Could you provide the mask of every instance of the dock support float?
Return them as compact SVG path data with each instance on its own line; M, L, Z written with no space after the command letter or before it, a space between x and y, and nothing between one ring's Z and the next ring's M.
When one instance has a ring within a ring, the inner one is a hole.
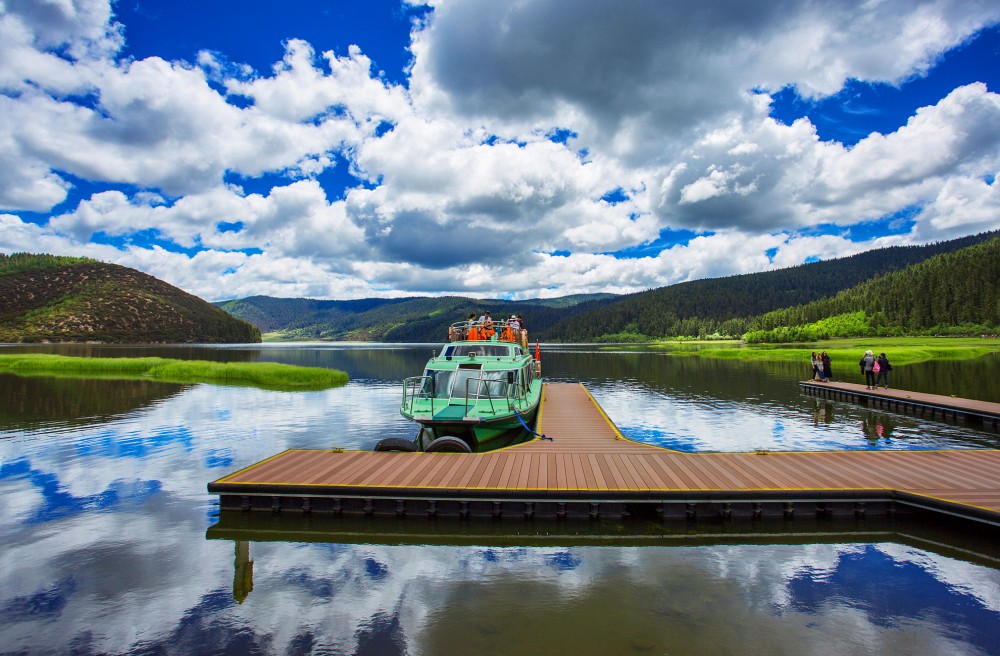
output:
M1000 428L1000 404L895 389L875 390L861 389L860 385L845 383L819 383L811 381L801 381L800 388L808 395L831 400L851 402L877 409L886 410L944 421L981 423L985 427L996 429Z

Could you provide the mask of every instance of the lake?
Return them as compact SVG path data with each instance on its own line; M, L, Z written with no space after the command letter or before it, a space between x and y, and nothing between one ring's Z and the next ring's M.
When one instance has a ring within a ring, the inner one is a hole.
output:
M346 387L318 392L285 393L224 386L0 376L0 653L162 654L1000 654L1000 551L995 530L922 518L671 523L608 521L373 520L220 512L206 483L288 448L370 449L381 437L413 437L416 430L398 414L402 378L418 374L435 346L325 343L218 347L9 346L0 351L115 356L153 355L226 361L270 361L342 369L352 378ZM998 432L806 397L798 389L805 365L705 359L679 353L543 345L543 374L548 380L583 382L628 438L686 451L999 448ZM1000 402L996 355L971 361L896 366L892 386ZM856 365L833 363L844 379L857 380Z

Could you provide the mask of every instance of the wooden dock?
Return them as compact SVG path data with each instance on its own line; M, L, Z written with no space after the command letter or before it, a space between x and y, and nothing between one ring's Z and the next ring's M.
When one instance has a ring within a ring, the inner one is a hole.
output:
M879 388L869 389L860 384L832 382L801 381L800 386L805 393L823 398L862 404L871 407L936 419L977 422L994 429L1000 428L1000 404L989 402L887 388Z
M683 453L637 443L624 438L583 385L546 383L537 428L553 440L539 440L483 454L405 453L329 450L289 450L208 484L209 492L219 495L222 509L258 510L394 516L579 517L621 516L649 512L665 517L689 518L746 516L791 518L796 515L889 514L917 507L1000 526L1000 450Z

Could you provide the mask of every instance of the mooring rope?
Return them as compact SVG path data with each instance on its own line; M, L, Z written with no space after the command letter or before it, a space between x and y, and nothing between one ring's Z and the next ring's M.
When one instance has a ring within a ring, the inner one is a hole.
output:
M543 440L554 441L553 438L549 437L543 434L537 432L531 429L526 423L516 408L512 408L519 421L526 431L538 437Z

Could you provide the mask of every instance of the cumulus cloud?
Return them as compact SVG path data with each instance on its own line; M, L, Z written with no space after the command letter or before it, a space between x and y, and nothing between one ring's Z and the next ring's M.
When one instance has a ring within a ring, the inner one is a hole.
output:
M803 119L787 127L764 115L751 120L735 120L703 137L685 152L669 170L661 171L651 202L665 223L699 229L722 229L736 225L768 232L827 223L847 225L892 214L904 208L931 202L951 180L980 176L1000 168L1000 97L979 83L957 88L937 104L919 109L906 125L891 134L871 134L851 148L819 140L812 125ZM970 229L982 221L969 219Z
M981 83L962 86L918 111L896 132L870 135L850 147L821 139L807 118L786 125L770 117L772 94L789 86L808 99L836 94L848 79L899 84L930 71L942 55L1000 20L1000 6L980 0L853 2L836 6L781 0L766 3L629 0L612 5L602 0L438 3L413 29L409 46L413 58L406 87L386 82L360 47L351 45L342 57L292 37L270 71L256 71L220 53L201 51L193 63L152 57L135 61L119 56L129 28L115 22L109 0L4 0L0 5L0 211L0 249L85 253L133 265L212 300L261 293L342 298L445 293L530 297L601 291L630 292L692 279L795 265L809 258L831 258L883 244L928 241L966 234L996 226L1000 161L1000 97ZM858 244L847 237L848 228L904 211L915 216L912 233ZM695 238L668 248L652 247L665 231L692 230ZM333 190L320 181L336 167L346 168L347 188ZM842 235L809 236L810 227L842 226ZM119 249L91 242L96 233L118 239ZM78 179L98 190L83 196L72 187ZM51 214L30 221L13 213ZM648 248L647 257L621 257Z
M666 156L694 132L707 129L752 107L744 92L754 89L773 91L792 85L809 97L836 94L848 78L895 83L925 72L942 53L1000 17L1000 11L990 2L939 1L915 4L901 0L872 3L840 3L834 12L824 4L782 0L766 3L633 0L612 4L596 0L584 0L567 5L556 0L510 3L470 0L465 2L437 4L430 26L415 35L412 48L416 56L412 86L418 106L500 124L515 132L536 124L570 127L579 133L581 141L601 147L601 151L638 161Z

